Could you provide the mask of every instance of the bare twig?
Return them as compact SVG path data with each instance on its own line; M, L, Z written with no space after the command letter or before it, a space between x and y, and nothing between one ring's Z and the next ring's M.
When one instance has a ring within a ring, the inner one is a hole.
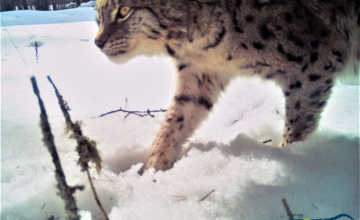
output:
M49 76L47 76L48 80L52 85L54 89L59 102L59 104L65 118L68 130L72 131L73 137L77 142L78 146L77 144L76 150L80 157L78 163L80 166L82 171L86 171L90 185L96 201L102 213L105 220L109 219L105 211L102 206L95 189L89 172L89 167L88 162L92 161L95 163L98 173L101 169L101 159L99 154L96 148L96 143L88 138L83 136L80 124L81 123L77 122L73 123L70 116L68 112L69 108L67 104L63 99L55 85Z
M201 199L198 201L200 202L204 200L212 194L215 190L213 190L211 191Z
M318 210L319 209L316 205L312 203L311 205L316 209Z
M149 110L149 109L146 111L131 111L123 110L121 107L120 109L111 111L100 115L93 118L98 118L103 117L107 115L119 112L120 112L128 113L125 116L126 119L130 114L138 115L136 116L142 117L146 116L155 117L152 113L164 112L168 111L166 109L154 110Z
M269 140L263 141L263 144L273 141L270 139Z
M77 208L75 199L74 199L73 195L76 189L81 189L83 188L78 186L76 187L69 187L66 182L66 178L61 166L61 163L54 142L54 138L51 132L50 124L49 124L45 108L38 89L35 77L32 77L31 80L34 92L38 99L39 104L41 113L40 115L42 132L44 136L43 140L45 144L53 159L53 162L55 166L55 174L57 182L58 182L57 187L60 191L59 196L64 200L67 217L71 220L79 220L80 218L77 212L78 208Z
M105 220L109 220L109 218L108 218L106 213L102 205L101 204L100 200L98 196L92 181L89 170L87 167L86 170L87 175L92 191L94 195L95 200L101 211Z
M285 198L284 198L281 200L287 214L289 220L293 220L294 218L294 217L289 207Z

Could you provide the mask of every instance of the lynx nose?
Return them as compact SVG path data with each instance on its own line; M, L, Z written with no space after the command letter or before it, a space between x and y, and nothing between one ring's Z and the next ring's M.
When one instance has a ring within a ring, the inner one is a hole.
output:
M106 42L99 40L95 40L95 43L97 46L98 47L101 49L103 49L104 46Z

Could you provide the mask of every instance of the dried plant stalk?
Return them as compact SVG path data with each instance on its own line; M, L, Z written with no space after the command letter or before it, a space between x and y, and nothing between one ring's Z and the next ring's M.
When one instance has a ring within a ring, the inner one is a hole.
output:
M88 179L95 199L102 213L105 220L109 219L104 209L101 204L90 176L89 167L88 163L91 162L95 163L96 169L99 173L101 169L101 159L96 147L96 142L83 135L82 132L80 122L73 123L70 116L69 111L68 113L69 108L67 104L62 97L57 88L49 76L47 76L48 80L52 85L54 89L59 102L60 107L62 111L66 121L67 129L72 133L72 137L77 141L77 145L76 150L79 155L79 159L78 163L80 166L82 171L87 173Z
M74 199L73 195L76 189L81 189L83 188L78 186L76 187L69 187L66 182L66 178L62 168L61 164L54 141L54 137L52 134L50 126L42 99L41 100L39 89L38 89L35 77L31 77L31 80L34 92L38 99L39 104L41 113L40 115L42 132L44 136L43 140L46 146L52 157L55 168L55 174L57 182L58 182L57 187L60 191L59 194L65 203L66 214L68 219L73 220L79 220L80 218L77 212L78 208L77 208L75 199Z

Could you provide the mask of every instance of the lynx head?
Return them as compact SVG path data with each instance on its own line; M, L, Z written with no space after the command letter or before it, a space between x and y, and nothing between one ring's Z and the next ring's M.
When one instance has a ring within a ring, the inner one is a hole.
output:
M169 33L175 29L179 29L179 24L175 25L172 23L182 21L183 13L179 13L176 8L180 8L178 1L144 0L97 0L96 5L97 14L96 18L99 26L99 30L95 38L95 43L110 60L117 63L126 61L139 54L156 54L161 53L165 50L164 46L169 38Z

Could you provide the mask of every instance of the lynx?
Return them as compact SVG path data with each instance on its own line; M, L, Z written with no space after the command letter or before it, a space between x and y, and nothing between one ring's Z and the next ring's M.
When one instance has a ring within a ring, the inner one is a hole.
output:
M273 80L282 88L286 102L286 115L282 141L279 146L284 147L294 142L303 141L317 126L321 112L329 97L335 78L347 72L358 77L360 54L360 0L354 0L97 0L96 5L99 29L94 42L108 58L116 63L124 62L139 54L157 55L165 54L173 58L178 71L177 87L174 97L150 151L150 156L143 169L168 170L178 158L183 144L206 117L221 93L235 76L256 76L268 80Z

